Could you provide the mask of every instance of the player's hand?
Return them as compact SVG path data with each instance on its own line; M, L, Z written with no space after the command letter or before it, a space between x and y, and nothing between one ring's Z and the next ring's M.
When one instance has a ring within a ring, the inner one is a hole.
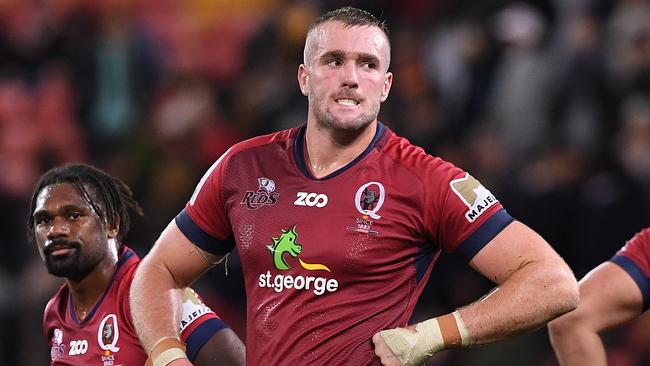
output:
M375 353L380 359L384 366L420 366L434 354L444 348L444 343L442 338L439 334L439 328L437 334L431 331L430 327L432 319L406 328L395 328L381 331L373 336L373 342L375 345Z
M382 365L387 366L402 366L402 363L397 359L383 339L379 333L376 333L372 338L374 346L374 350L375 354L380 360Z
M372 340L375 348L374 348L376 356L380 358L382 365L387 366L402 366L404 365L395 355L391 349L386 343L384 339L379 332L373 336ZM413 333L415 332L415 325L411 325L406 328L394 328Z

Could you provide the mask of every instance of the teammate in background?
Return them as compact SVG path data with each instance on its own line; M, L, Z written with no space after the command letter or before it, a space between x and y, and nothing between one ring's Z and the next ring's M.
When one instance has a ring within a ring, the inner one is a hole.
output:
M190 365L177 338L177 321L171 316L181 305L181 290L234 249L225 240L233 236L242 261L247 291L247 362L252 365L418 365L441 349L494 342L531 330L576 307L578 300L577 282L568 266L539 235L507 213L495 197L470 174L410 144L377 120L381 102L387 99L394 76L389 72L390 46L385 25L363 10L346 7L325 14L312 23L306 38L303 63L298 68L298 83L303 94L308 97L308 118L305 125L235 144L207 171L184 209L163 232L134 279L131 299L136 329L145 347L166 356L166 365ZM404 328L439 255L443 251L463 254L471 266L498 284L498 288L479 301L454 312ZM177 344L154 347L161 339Z
M128 186L104 172L85 164L68 164L51 170L44 174L37 184L31 200L31 215L28 220L28 234L36 240L39 252L50 274L65 278L65 282L46 306L44 317L44 332L51 345L51 365L144 365L148 355L140 344L132 324L128 298L132 279L140 260L134 252L122 243L130 225L129 210L143 214ZM181 323L179 327L182 339L187 343L187 355L199 365L213 365L217 361L222 365L245 365L244 346L234 332L207 307L193 290L187 288L182 291L182 311L176 312Z
M650 228L646 228L637 234L630 240L608 261L601 264L586 275L580 282L580 304L577 309L549 323L549 330L552 346L561 365L607 365L607 357L603 343L599 335L600 332L622 324L636 317L648 309L650 302Z

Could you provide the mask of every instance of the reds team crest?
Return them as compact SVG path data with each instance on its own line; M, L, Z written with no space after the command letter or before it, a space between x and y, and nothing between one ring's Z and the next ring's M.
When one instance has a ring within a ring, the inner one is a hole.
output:
M364 184L358 188L355 194L355 206L358 212L362 214L362 217L356 218L356 227L350 226L347 227L348 230L374 235L380 235L377 230L371 229L374 223L373 219L377 220L382 217L378 213L385 201L386 194L384 186L379 182L372 181Z
M105 316L99 326L97 338L100 348L108 353L111 352L115 353L119 351L120 348L116 346L119 338L119 330L117 318L115 314L110 314Z
M254 191L250 190L246 192L243 198L241 199L240 204L244 205L250 210L255 210L266 205L273 205L278 201L279 193L274 191L276 190L275 182L271 179L264 177L260 177L258 180L258 190Z

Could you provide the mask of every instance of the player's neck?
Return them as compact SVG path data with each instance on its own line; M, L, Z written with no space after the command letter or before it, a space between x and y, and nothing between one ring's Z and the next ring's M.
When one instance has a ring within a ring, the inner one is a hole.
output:
M66 281L70 289L78 319L82 320L85 318L104 292L113 277L117 262L108 255L107 258L99 263L90 273L79 280L73 280L66 277Z
M313 175L317 178L321 178L332 173L348 164L365 151L374 138L377 126L377 122L375 121L359 131L350 131L334 130L323 126L317 123L308 123L305 135L306 157L309 167Z

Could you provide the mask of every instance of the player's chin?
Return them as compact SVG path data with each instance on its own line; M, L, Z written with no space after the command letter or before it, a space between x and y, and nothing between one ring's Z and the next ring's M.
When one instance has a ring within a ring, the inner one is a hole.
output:
M353 114L355 115L342 115L337 118L336 125L337 129L341 130L354 131L358 131L363 129L369 125L374 119L366 115Z
M67 255L65 256L54 256L56 257L48 256L46 259L46 265L48 272L52 275L59 277L70 277L77 272L77 262L73 255Z

